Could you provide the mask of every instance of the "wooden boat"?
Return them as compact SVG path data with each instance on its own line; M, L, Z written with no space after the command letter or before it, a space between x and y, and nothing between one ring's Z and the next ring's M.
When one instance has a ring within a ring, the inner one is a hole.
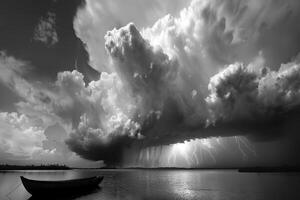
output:
M34 180L28 179L22 176L21 175L21 180L25 188L30 194L34 196L61 195L75 194L84 193L96 189L103 179L105 177L101 176L97 176L89 178L79 179L68 180L50 181Z

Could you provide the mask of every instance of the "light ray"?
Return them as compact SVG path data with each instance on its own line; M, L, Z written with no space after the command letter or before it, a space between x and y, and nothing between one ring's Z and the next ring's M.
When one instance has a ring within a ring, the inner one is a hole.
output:
M239 149L242 154L243 158L243 160L247 160L247 155L243 149L242 148L240 142L240 138L237 136L235 136L235 139Z

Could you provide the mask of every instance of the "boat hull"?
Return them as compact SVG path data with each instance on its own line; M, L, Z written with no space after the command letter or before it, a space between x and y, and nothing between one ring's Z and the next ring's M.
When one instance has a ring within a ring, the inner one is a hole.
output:
M99 177L94 177L82 179L69 180L55 181L44 181L27 179L27 178L21 176L21 180L25 188L31 195L36 196L45 196L52 195L50 196L61 195L65 195L74 194L85 193L89 191L91 191L99 187L98 185L100 184L103 179L103 176Z

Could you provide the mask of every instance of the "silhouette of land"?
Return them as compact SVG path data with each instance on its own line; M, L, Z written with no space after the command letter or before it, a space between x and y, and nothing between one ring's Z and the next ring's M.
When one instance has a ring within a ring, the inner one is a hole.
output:
M279 166L267 167L258 166L254 167L239 167L241 168L233 167L218 167L216 168L212 167L200 168L192 167L194 168L176 167L153 167L147 168L149 167L127 167L123 168L109 167L102 167L99 169L128 169L147 170L237 170L237 171L242 173L243 172L263 173L279 173L284 172L282 173L291 172L300 172L300 166Z
M65 165L52 164L46 165L13 165L4 164L0 165L0 170L67 170L71 169L71 168Z
M271 167L262 167L256 166L258 167L247 167L239 168L238 170L239 172L258 173L272 173L289 172L300 172L300 167L298 166L289 166Z

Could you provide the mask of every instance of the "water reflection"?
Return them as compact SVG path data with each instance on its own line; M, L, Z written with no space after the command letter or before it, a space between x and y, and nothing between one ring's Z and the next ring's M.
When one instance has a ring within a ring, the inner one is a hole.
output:
M176 181L175 183L171 185L173 190L173 193L175 193L183 199L190 199L196 196L198 196L200 195L196 193L198 192L195 188L191 187L193 186L193 183L191 183L195 178L192 173L188 173L187 171L183 171L176 176L178 177L174 180ZM199 186L199 181L200 183L202 179L200 174L199 180L197 180Z
M45 200L54 200L52 199L59 200L72 200L77 199L81 197L86 197L86 196L95 194L101 192L102 188L100 187L97 188L91 191L86 191L88 192L78 194L76 193L69 195L65 196L67 195L61 196L52 196L52 195L48 197L47 196L43 196L42 199ZM41 200L41 197L31 196L31 197L27 199L30 200Z

